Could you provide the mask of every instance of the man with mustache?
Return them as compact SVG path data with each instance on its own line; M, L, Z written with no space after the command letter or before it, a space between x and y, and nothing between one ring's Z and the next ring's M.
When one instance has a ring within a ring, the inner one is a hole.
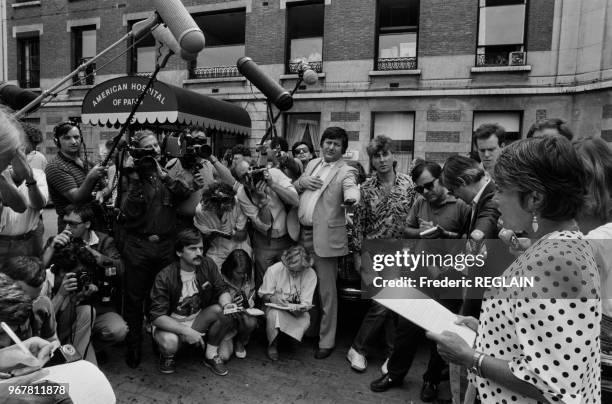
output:
M228 372L218 352L219 344L232 328L231 314L224 314L224 308L233 302L230 294L214 262L203 254L203 241L200 233L194 229L186 229L178 233L175 244L175 252L178 259L157 274L151 293L151 304L150 315L153 327L153 337L159 348L160 353L159 368L161 373L170 374L175 372L174 355L183 343L199 345L205 352L204 364L219 376L226 376Z

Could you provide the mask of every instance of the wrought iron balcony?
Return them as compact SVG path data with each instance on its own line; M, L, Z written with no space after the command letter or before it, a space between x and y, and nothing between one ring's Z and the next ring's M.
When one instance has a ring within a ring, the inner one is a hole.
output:
M397 58L379 58L377 62L377 70L381 71L398 70L413 70L417 69L417 57L399 57Z
M322 67L322 61L316 61L314 62L308 62L309 65L311 69L318 73L322 73L323 72ZM288 64L289 70L289 74L298 74L298 71L302 62L299 62L295 63L290 63Z
M491 52L484 54L476 54L476 67L499 66L521 66L525 65L525 52Z
M206 79L217 78L236 77L240 77L237 67L235 66L226 66L204 67L197 67L190 69L190 79Z

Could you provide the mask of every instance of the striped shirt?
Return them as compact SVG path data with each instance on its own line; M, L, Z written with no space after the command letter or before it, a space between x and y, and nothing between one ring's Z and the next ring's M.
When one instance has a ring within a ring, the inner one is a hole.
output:
M68 158L63 153L59 152L56 156L46 167L45 172L49 189L49 193L59 217L64 217L65 208L72 202L62 194L73 189L78 189L83 183L91 166L86 165L85 161L83 167L79 165L74 161Z

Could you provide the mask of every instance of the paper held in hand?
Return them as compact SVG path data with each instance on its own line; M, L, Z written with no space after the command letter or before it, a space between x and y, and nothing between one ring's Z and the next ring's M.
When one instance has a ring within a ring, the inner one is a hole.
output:
M436 301L430 298L422 292L416 289L406 289L402 291L402 298L393 297L383 291L374 296L373 299L379 303L428 331L439 334L445 331L455 332L467 342L469 346L473 346L476 338L476 333L466 326L454 324L458 317L453 313Z

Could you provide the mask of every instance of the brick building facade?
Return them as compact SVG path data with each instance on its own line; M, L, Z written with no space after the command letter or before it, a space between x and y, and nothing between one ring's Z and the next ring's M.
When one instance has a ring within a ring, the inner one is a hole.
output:
M186 0L182 1L207 34L207 46L193 65L174 56L158 77L162 81L239 104L250 113L253 133L247 143L255 145L267 129L264 97L231 67L237 56L246 55L258 62L266 73L290 90L298 77L292 73L292 63L301 58L318 71L318 83L302 88L294 95L294 106L277 124L280 133L292 141L304 138L315 140L322 129L333 124L345 127L350 135L350 150L365 162L365 146L374 134L387 134L398 141L402 168L415 156L443 160L450 154L470 152L473 128L486 120L500 122L516 137L524 136L531 124L538 118L559 117L567 121L578 136L600 136L612 142L612 0L227 0ZM101 51L127 33L131 24L152 14L151 2L142 0L54 0L8 1L6 5L6 73L9 80L23 87L46 89L70 72L79 60ZM71 83L45 106L27 117L40 125L48 137L55 123L80 115L81 100L92 85L114 77L145 71L150 49L126 52L127 44L122 44L96 62L95 81ZM86 142L93 150L116 132L112 128L85 127ZM53 144L48 140L41 151L54 154ZM39 50L39 71L30 54ZM243 139L224 139L229 144Z

